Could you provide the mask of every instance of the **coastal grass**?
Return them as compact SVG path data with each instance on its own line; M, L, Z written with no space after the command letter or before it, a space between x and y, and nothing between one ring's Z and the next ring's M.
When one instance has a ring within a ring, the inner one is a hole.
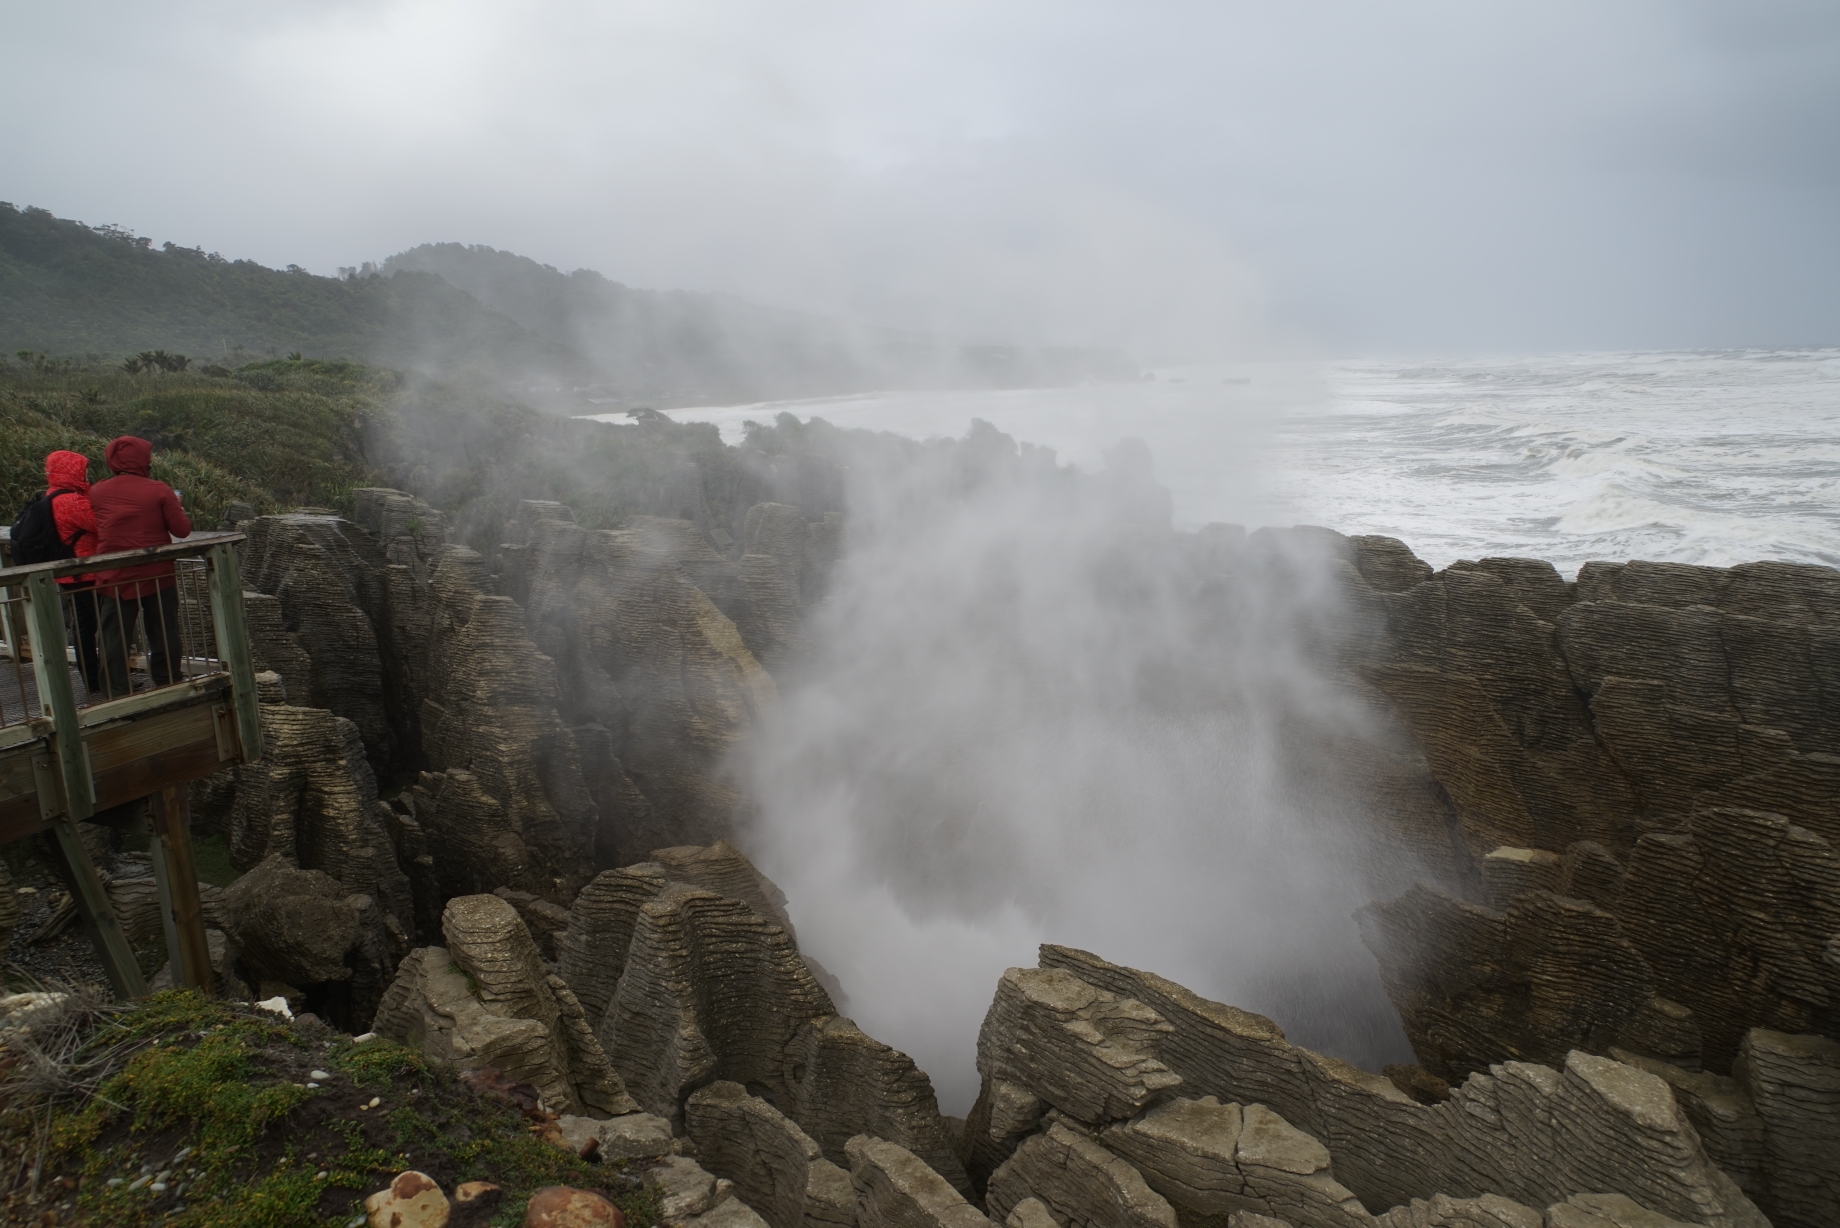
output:
M658 1220L652 1199L620 1163L593 1164L534 1136L518 1109L472 1090L442 1065L383 1039L359 1045L341 1033L177 990L126 1007L88 1003L76 1019L34 1029L32 1041L8 1040L0 1053L0 1157L6 1162L0 1192L6 1222L195 1228L232 1223L260 1228L332 1228L363 1216L362 1199L408 1168L425 1172L450 1193L465 1180L492 1180L506 1191L492 1224L518 1224L529 1195L542 1185L563 1184L599 1191L620 1206L631 1228L651 1228Z

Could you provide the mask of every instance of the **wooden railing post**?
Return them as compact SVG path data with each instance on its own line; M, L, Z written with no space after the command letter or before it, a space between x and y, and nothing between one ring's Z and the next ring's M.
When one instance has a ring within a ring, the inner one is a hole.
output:
M50 771L40 773L40 809L50 820L55 846L69 874L78 912L117 995L124 998L144 996L147 990L134 953L114 913L101 880L75 826L94 813L93 779L89 773L65 648L63 614L56 582L49 573L39 572L27 578L27 615L34 644L34 675L42 713L52 723Z
M35 646L34 671L42 715L54 723L53 741L64 792L64 810L73 822L89 818L94 812L93 782L87 769L76 703L65 653L66 643L61 602L57 584L50 574L42 572L30 575L27 582L27 613Z
M209 579L210 602L218 651L231 680L233 708L235 712L242 762L254 763L260 760L263 749L255 674L248 642L239 570L234 546L229 542L212 546L206 555Z
M186 785L170 786L149 798L149 820L153 843L153 860L164 928L167 934L173 987L187 986L209 993L213 985L213 973L189 831L189 808Z

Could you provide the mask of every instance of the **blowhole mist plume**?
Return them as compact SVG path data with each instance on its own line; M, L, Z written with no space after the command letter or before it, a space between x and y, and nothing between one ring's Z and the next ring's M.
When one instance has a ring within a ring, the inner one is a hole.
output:
M803 947L842 981L856 1020L930 1071L947 1112L964 1112L977 1090L972 1058L978 1026L1003 967L1034 964L1037 942L1064 942L1168 975L1210 996L1273 1015L1298 1040L1370 1066L1411 1057L1349 914L1372 893L1355 794L1326 773L1324 746L1368 736L1360 706L1316 668L1348 632L1327 556L1308 533L1245 535L1225 525L1178 535L1144 444L1127 439L1108 451L1103 472L1084 474L979 422L962 442L859 441L849 463L848 548L808 625L802 663L781 679L781 703L745 766L759 807L750 849L787 893Z

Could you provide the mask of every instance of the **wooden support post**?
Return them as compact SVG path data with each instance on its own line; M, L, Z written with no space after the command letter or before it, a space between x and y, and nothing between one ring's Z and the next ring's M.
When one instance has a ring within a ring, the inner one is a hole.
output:
M206 556L209 576L210 602L218 653L232 679L232 699L240 745L240 762L259 763L263 749L258 698L245 618L238 562L233 543L220 543L211 547Z
M43 716L50 718L54 725L53 742L63 788L64 814L73 822L89 818L94 812L93 782L88 768L65 648L65 638L61 600L55 580L48 573L33 573L28 580L28 614L35 646L34 661L35 678Z
M48 756L34 759L35 774L38 778L40 807L49 820L54 854L63 865L67 882L72 888L78 914L118 999L142 998L148 991L133 950L110 904L105 890L74 823L67 815L50 813L58 806L57 774Z
M185 786L170 786L148 799L156 878L168 946L173 985L194 988L210 993L214 979L189 833L189 801Z
M66 655L61 597L51 574L33 573L27 580L27 613L36 650L34 654L35 681L43 715L52 721L51 756L34 764L42 815L50 820L55 846L68 872L79 914L118 998L143 997L147 990L133 951L109 903L106 892L75 825L94 814L94 794Z

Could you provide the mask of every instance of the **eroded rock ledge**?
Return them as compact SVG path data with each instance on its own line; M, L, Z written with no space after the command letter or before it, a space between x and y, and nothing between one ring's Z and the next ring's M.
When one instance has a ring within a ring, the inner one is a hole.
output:
M838 986L801 956L780 896L726 840L747 802L725 770L805 648L804 617L837 553L841 523L766 503L749 512L744 543L719 546L689 521L636 518L620 531L585 530L558 504L525 503L495 558L446 542L441 515L399 491L359 491L354 521L299 513L245 522L249 616L264 680L265 760L196 790L199 818L224 830L248 885L208 901L227 982L301 998L356 1030L368 1018L461 1062L490 1051L591 1120L659 1122L608 1138L676 1137L742 1194L704 1199L702 1214L745 1203L771 1222L996 1218L1009 1225L1184 1221L1429 1224L1758 1223L1762 1208L1781 1226L1840 1223L1840 572L1816 567L1590 564L1573 583L1534 560L1484 559L1433 572L1397 540L1312 531L1173 534L1157 547L1194 572L1197 601L1237 584L1281 582L1272 557L1313 559L1335 577L1340 610L1312 633L1312 660L1371 715L1375 738L1310 744L1324 775L1357 782L1377 841L1374 901L1359 916L1420 1063L1384 1079L1288 1044L1275 1025L1153 976L1057 946L1002 979L978 1046L984 1089L961 1134L940 1117L924 1072L841 1017ZM141 879L124 872L110 886L130 919L145 913ZM742 1171L742 1133L770 1163ZM383 803L377 780L412 783Z

